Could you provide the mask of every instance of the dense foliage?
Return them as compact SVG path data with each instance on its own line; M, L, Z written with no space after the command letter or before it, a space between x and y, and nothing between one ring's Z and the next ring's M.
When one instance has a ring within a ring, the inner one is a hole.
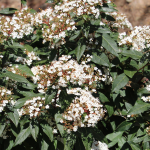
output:
M107 0L63 0L55 3L54 8L50 8L36 12L35 10L25 7L18 11L10 18L5 16L0 16L0 150L64 150L146 150L150 149L150 128L149 124L150 116L149 112L150 104L150 87L149 62L150 58L149 51L150 45L149 36L150 30L148 26L138 27L133 27L126 17L122 14L118 13L111 1ZM129 32L118 33L119 28L127 28ZM13 9L7 9L8 13L14 13ZM26 4L25 0L22 0L22 4ZM3 10L0 13L7 12Z

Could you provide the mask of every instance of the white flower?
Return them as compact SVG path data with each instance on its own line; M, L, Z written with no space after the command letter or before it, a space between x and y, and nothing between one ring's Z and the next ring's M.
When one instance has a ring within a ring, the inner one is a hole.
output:
M48 109L49 109L49 105L46 105L45 108Z

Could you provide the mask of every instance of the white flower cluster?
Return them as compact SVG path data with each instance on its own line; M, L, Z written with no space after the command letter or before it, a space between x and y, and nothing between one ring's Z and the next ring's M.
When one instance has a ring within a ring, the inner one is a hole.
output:
M141 99L145 102L150 102L150 96L142 96Z
M112 81L110 79L108 82L107 77L108 79L108 73L103 75L101 70L96 67L90 67L92 66L85 64L90 61L91 61L91 56L89 55L87 55L86 59L84 62L83 60L81 64L78 64L78 62L72 59L71 60L71 56L62 55L64 56L60 57L58 61L52 61L50 65L36 66L31 68L31 70L33 73L34 74L33 79L34 83L37 83L38 81L38 88L40 93L45 93L47 89L48 86L52 86L53 89L59 89L59 87L67 87L68 83L70 83L81 86L82 85L86 85L84 86L88 87L94 91L95 91L96 87L96 82L99 81L103 81L107 83Z
M4 87L0 87L0 111L1 113L9 102L13 102L12 98L11 94L12 96L12 92Z
M150 47L150 26L142 26L144 27L139 26L135 26L134 28L129 35L126 35L126 33L121 33L119 37L120 41L119 42L120 47L122 45L132 45L131 49L134 50L139 51L143 51L143 49L148 48Z
M133 29L132 25L127 18L123 13L114 12L108 13L108 12L105 14L113 16L115 18L115 22L111 21L113 22L110 22L112 27L116 27L124 29L125 28L129 28L131 31Z
M27 7L24 8L19 12L14 15L13 16L11 20L9 17L2 16L0 19L0 30L4 36L9 37L9 36L13 38L14 39L20 39L24 37L22 36L25 36L26 34L26 36L31 34L32 32L33 34L34 28L31 26L30 21L32 19L28 19L33 17L32 14L30 14Z
M69 1L65 0L60 5L56 5L53 10L53 8L49 8L38 13L31 14L29 9L26 7L16 13L11 19L7 17L2 16L0 19L0 32L2 32L2 35L6 37L11 37L14 39L20 39L27 35L34 34L34 29L39 28L37 29L41 28L42 29L43 37L43 44L47 41L49 41L53 44L55 38L56 39L60 39L60 43L57 43L58 46L65 43L66 31L72 30L76 29L74 20L72 19L71 14L72 12L75 16L79 16L92 14L97 18L99 17L100 13L99 9L95 7L98 5L102 6L104 2L105 3L110 3L110 1L96 0L72 0L68 2ZM53 47L56 44L51 46Z
M95 141L95 139L94 139L91 150L109 150L107 144L105 143L99 142L101 141Z
M19 57L17 57L16 62L19 62L23 64L27 64L29 66L32 64L33 60L41 60L37 55L36 53L32 51L30 52L25 49L24 53L27 54L27 58Z
M68 129L76 132L79 126L80 127L94 127L96 123L104 117L105 110L101 107L103 107L103 105L101 105L99 99L92 96L92 94L90 91L81 89L82 88L72 88L74 89L67 90L67 94L72 94L76 95L76 97L72 102L70 105L63 114L63 122ZM71 125L70 122L73 122ZM62 120L61 121L62 123Z
M30 118L38 116L40 114L41 110L42 109L46 107L47 109L47 106L44 106L45 100L44 96L42 99L39 95L38 97L34 97L31 99L26 101L22 108L18 109L17 110L19 114L20 117L24 115L30 115Z

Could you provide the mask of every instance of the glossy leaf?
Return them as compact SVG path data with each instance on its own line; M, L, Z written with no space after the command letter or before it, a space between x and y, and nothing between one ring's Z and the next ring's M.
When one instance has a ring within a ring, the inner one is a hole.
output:
M121 123L116 129L116 131L125 131L129 129L132 125L134 123L125 121Z
M19 121L19 115L17 110L15 109L14 108L14 112L12 112L8 113L8 116L12 121L15 125L17 128Z
M102 36L102 46L108 51L116 56L118 56L119 50L116 43L109 35L104 33Z
M50 104L48 103L52 101L51 100L55 97L56 93L57 92L54 92L50 95L46 95L45 101L45 105Z
M93 62L99 65L109 66L109 64L110 64L107 56L103 53L99 56L98 56L95 54L93 54L92 61Z
M75 48L76 52L77 61L79 61L84 52L86 48L86 45L81 45L83 46L78 45L76 49Z
M6 124L1 124L0 122L0 136L1 136L5 128Z
M30 122L30 130L31 134L35 141L37 141L37 137L39 132L39 128L36 124L32 125Z
M130 57L134 59L140 59L142 56L143 55L142 52L141 52L134 50L123 50L122 53L122 55Z
M27 128L22 130L18 135L15 141L15 146L22 143L22 142L26 140L26 139L30 134L30 127Z
M43 129L43 132L48 136L52 143L53 139L53 134L52 127L50 127L50 126L46 124L47 125L42 125Z
M134 71L124 70L124 73L131 78L132 78L137 71Z
M150 108L150 104L148 103L143 102L141 103L136 103L130 110L128 114L129 115L135 114L139 114L149 109Z
M129 80L127 76L123 73L121 74L115 78L115 79L112 85L112 90L113 92L117 91L123 87L127 84Z

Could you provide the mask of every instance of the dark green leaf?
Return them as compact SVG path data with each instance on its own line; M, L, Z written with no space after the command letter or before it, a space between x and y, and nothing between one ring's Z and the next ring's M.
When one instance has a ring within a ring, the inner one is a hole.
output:
M99 56L98 57L95 53L93 56L92 61L93 62L99 65L109 66L109 64L110 64L107 56L103 53Z
M9 14L13 14L18 10L14 8L5 8L1 10L0 9L0 14L8 15Z
M124 73L131 78L132 78L137 71L124 70Z
M55 97L56 93L57 92L54 92L50 95L46 95L45 101L45 105L50 104L48 103L52 101L51 100Z
M31 134L35 141L37 141L37 137L39 132L39 128L36 124L32 125L30 122L30 130Z
M42 145L41 150L48 150L49 145L43 138L42 143Z
M53 139L53 134L52 127L48 126L50 125L44 124L46 125L42 125L43 129L43 132L48 136L52 143Z
M98 91L100 101L104 103L107 102L109 102L109 100L103 93L99 92Z
M106 136L106 138L110 140L111 141L118 141L118 139L122 136L123 132L124 131L118 131L120 132L111 133Z
M27 128L22 130L18 135L15 141L15 146L22 143L22 142L26 140L26 139L30 134L30 127Z
M25 0L21 0L21 2L25 7L27 3L27 1Z
M139 114L149 109L150 108L150 104L148 103L142 102L140 103L136 103L130 110L128 114L129 115L135 114Z
M103 33L102 36L102 46L108 51L118 57L119 50L115 41L107 34Z
M28 83L28 80L24 77L20 75L12 73L13 72L7 71L4 73L5 77L8 77L13 80L19 82L23 82Z
M0 136L1 136L3 132L6 125L7 124L1 124L0 122Z
M125 121L121 123L116 129L116 131L125 131L129 129L132 125L132 122L129 122Z
M17 128L19 120L19 115L17 110L15 109L14 108L14 112L12 112L8 113L8 116L12 121L15 125Z
M113 114L114 112L114 107L110 105L105 105L106 109L107 107L107 111L109 115L110 118Z
M69 41L73 41L74 40L80 35L81 31L82 30L79 30L75 32L72 37L70 37Z
M123 73L121 74L115 78L115 79L112 85L112 91L115 92L122 88L123 87L127 84L129 80L127 76Z
M81 47L79 44L75 50L76 52L77 61L79 61L83 54L86 48L86 45L82 45Z
M142 52L137 51L133 50L123 50L122 53L122 55L130 57L134 59L140 59L142 56L143 55Z

